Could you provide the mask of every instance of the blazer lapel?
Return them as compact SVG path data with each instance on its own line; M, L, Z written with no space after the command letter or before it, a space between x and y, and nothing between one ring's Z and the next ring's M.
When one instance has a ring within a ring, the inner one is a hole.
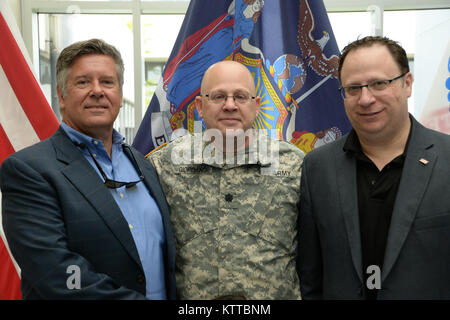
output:
M137 264L142 268L141 262L132 236L127 223L120 209L109 191L104 185L101 179L89 163L66 135L60 127L55 135L51 138L56 151L57 159L67 164L66 168L61 171L66 177L87 200L95 209L114 234Z
M336 160L335 164L340 166L336 172L336 176L341 206L341 210L343 215L348 236L351 253L354 266L359 278L363 283L362 269L362 265L361 242L360 238L359 215L357 196L357 188L356 163L354 157L349 157L346 153L342 151L342 144L339 151L336 156ZM343 140L347 140L344 137Z
M396 198L391 220L388 236L382 272L382 282L387 277L395 262L407 237L413 222L422 198L427 186L437 159L437 155L433 152L431 140L427 139L425 128L420 125L415 119L411 118L412 125L411 136L409 143L400 183ZM421 159L428 161L427 163L422 163Z

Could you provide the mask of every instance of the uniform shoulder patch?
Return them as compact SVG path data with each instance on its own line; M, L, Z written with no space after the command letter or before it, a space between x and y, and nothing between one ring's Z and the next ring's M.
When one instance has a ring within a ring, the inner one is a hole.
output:
M146 155L145 158L147 158L154 152L160 149L168 144L166 141L165 143L164 143L161 145L155 148Z

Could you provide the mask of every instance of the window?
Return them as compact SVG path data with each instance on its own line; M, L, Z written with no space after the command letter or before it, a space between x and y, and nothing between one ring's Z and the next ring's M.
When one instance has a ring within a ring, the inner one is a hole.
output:
M410 59L410 68L414 75L413 89L409 104L410 112L414 114L416 118L420 119L424 107L430 107L428 99L440 63L446 48L449 45L448 30L450 30L450 9L434 10L394 11L385 12L384 17L384 31L386 35L394 39L398 40L407 52Z
M166 62L171 53L172 48L175 43L177 36L184 18L184 15L180 15L168 14L164 15L148 14L144 14L141 18L143 28L143 54L144 60L145 98L142 115L144 115L159 81Z
M124 62L125 68L123 92L123 106L115 123L115 128L125 135L134 136L134 104L133 47L132 19L131 15L85 14L50 14L44 13L38 14L39 30L39 66L43 68L39 70L40 76L45 82L42 83L44 92L56 115L60 119L58 99L56 89L56 61L62 49L74 42L84 40L91 38L100 38L113 45L120 51ZM47 74L51 76L49 80Z
M371 19L370 12L346 12L330 13L328 14L330 21L338 46L339 50L342 50L349 43L354 40L371 34Z

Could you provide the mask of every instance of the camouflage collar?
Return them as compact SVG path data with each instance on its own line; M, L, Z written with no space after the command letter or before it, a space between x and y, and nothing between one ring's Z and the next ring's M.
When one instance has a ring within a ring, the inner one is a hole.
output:
M271 145L269 142L273 143L277 140L270 139L267 135L263 139L259 139L261 134L258 134L258 138L253 139L252 143L244 149L234 153L225 153L221 150L213 146L211 141L202 142L202 158L200 163L220 168L232 168L244 165L257 165L263 167L269 166L273 163L273 159L269 156L271 149L270 150ZM266 147L260 150L257 148L262 148L264 142ZM221 153L216 156L216 153Z

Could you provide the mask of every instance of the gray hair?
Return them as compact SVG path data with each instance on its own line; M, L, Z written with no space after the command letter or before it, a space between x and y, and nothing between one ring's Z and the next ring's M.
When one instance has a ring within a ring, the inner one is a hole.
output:
M74 43L62 50L58 58L56 65L56 75L57 85L61 91L62 97L66 95L67 78L71 67L77 58L84 55L97 54L101 54L109 56L115 61L116 69L120 86L120 90L121 94L124 81L124 64L120 52L113 46L100 39L89 39L91 40L82 41Z

